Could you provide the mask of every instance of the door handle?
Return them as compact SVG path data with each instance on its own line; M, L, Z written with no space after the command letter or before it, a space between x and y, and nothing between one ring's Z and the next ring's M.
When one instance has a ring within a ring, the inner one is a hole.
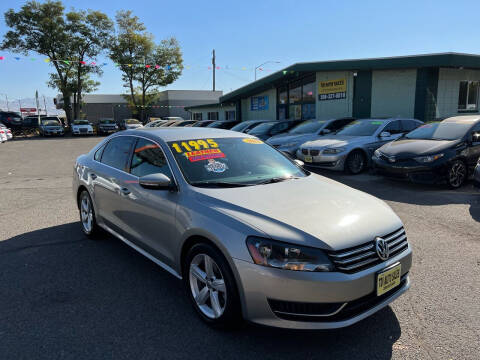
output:
M93 173L90 174L90 175L93 181L94 180L97 178L97 175Z
M127 196L131 193L129 189L127 188L121 188L120 191L120 195Z

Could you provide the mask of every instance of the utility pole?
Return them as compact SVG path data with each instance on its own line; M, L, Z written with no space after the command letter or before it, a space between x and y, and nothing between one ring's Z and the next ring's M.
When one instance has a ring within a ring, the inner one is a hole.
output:
M213 77L213 91L215 91L215 71L216 67L215 60L215 49L213 49L212 55L213 53L212 60Z
M45 97L43 94L44 107L45 111L45 115L49 115L47 113L46 102Z

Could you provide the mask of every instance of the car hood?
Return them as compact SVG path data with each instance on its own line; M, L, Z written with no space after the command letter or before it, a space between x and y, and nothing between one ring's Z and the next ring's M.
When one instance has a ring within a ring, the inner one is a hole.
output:
M325 136L320 139L308 142L302 145L301 148L318 149L329 147L341 147L350 145L355 144L360 144L367 143L372 138L369 136L355 136L335 135L337 136L331 135L333 136Z
M79 129L83 128L88 129L92 128L91 127L90 125L72 125L72 128Z
M378 150L387 155L394 156L407 156L405 157L412 156L425 155L438 153L450 147L455 145L461 141L459 140L425 140L405 139L402 139L385 144Z
M203 205L236 219L273 239L330 250L339 250L364 243L394 231L402 226L401 220L386 203L372 196L316 174L312 174L308 177L270 184L227 189L195 188L197 200Z
M282 145L290 143L296 143L301 144L310 141L314 140L320 137L319 135L313 134L283 134L281 135L277 135L268 139L267 143L276 146Z
M129 128L138 128L144 126L140 124L127 124L126 126L127 130Z

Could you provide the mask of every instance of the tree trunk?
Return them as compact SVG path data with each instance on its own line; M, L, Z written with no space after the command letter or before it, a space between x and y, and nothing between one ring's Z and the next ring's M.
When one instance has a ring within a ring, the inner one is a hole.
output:
M71 94L65 91L66 92L62 92L63 97L64 101L64 110L66 114L67 122L68 125L70 125L72 121L71 102L70 98Z
M78 119L77 104L77 92L74 92L73 95L73 119Z

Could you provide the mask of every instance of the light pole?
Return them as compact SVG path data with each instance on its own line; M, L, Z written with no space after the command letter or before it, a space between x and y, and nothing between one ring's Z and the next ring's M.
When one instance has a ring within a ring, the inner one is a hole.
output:
M280 63L280 61L267 61L255 67L255 81L257 78L257 74L256 76L257 69L266 64L271 63Z
M0 94L5 96L7 105L7 111L9 111L9 103L7 94L3 93L0 93Z

